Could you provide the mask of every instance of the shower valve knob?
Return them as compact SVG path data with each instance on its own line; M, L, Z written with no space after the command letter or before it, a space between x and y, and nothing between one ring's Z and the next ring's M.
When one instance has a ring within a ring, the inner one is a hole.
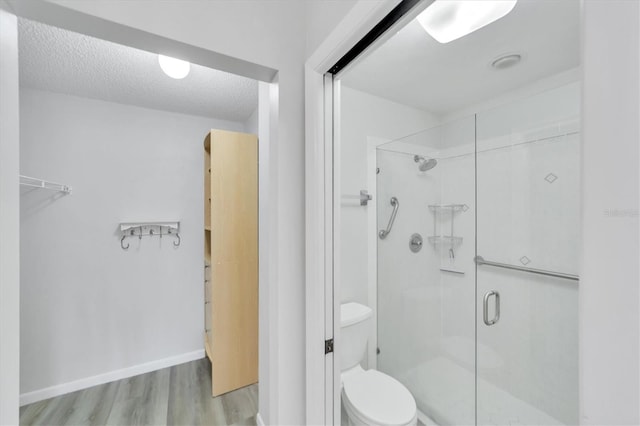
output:
M423 239L421 235L417 233L414 233L411 237L409 243L410 250L414 253L416 253L420 251L423 245Z

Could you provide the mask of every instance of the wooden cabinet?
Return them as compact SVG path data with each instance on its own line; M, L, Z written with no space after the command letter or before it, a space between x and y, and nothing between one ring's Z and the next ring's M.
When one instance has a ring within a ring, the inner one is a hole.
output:
M212 395L216 396L258 382L258 148L256 135L212 129L204 141L205 159L204 169L205 235L204 259L205 265L205 348L212 365Z

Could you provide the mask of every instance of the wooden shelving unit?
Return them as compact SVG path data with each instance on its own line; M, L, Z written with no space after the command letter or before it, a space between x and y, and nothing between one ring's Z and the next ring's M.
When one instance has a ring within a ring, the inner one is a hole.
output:
M205 311L204 342L205 350L212 364L212 395L217 396L257 382L258 378L258 148L256 135L212 129L204 141L204 215Z

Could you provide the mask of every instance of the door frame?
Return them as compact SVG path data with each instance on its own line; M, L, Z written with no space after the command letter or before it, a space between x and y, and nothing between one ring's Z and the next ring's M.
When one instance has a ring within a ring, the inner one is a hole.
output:
M339 248L335 243L339 234L339 218L340 192L334 190L339 179L338 159L333 149L339 142L338 121L340 104L334 101L339 93L339 85L334 86L335 66L350 56L366 38L370 38L377 28L398 6L415 5L415 0L385 0L378 2L359 0L341 22L305 63L305 178L306 302L306 424L340 424L340 374L339 361L336 356L340 349L339 326L340 287L338 258ZM334 340L335 352L325 353L325 340ZM379 41L380 32L369 40L367 46ZM422 4L425 8L431 1L423 0Z
M19 90L18 41L17 19L7 4L0 0L0 80L0 167L0 346L0 424L17 424L19 417L19 373L20 369L19 346L19 314L20 280L19 255L20 249L19 184Z
M259 192L258 196L259 220L259 272L259 410L256 421L260 425L265 425L260 412L277 413L279 385L278 346L279 339L277 302L278 298L278 280L277 257L280 252L277 234L278 201L276 164L278 145L279 95L278 70L168 38L80 12L47 1L0 0L0 11L14 21L17 33L17 18L26 18L67 30L149 52L170 54L200 65L253 79L258 81ZM2 399L0 424L18 424L20 394L18 377L19 353L18 337L20 333L20 322L17 314L19 306L19 225L19 202L13 202L18 195L18 156L2 156L3 183L0 187L1 201L11 207L0 211L0 217L3 221L1 231L5 230L4 225L11 226L11 235L3 235L2 244L12 247L3 254L1 264L7 267L0 283L0 293L8 295L6 302L13 304L11 311L0 310L0 323L9 323L11 330L0 329L6 348L1 355L9 354L6 366L3 358L0 371L11 371L10 380L0 383ZM20 144L17 136L18 128L14 128L14 116L0 107L1 119L8 118L6 129L12 144ZM0 83L19 94L18 81L3 70ZM12 108L12 112L17 120L18 108ZM11 92L7 102L14 102Z

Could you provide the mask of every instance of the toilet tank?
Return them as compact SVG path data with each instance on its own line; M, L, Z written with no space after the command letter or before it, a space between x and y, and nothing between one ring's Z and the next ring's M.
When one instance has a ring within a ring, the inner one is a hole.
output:
M363 358L365 353L370 330L370 319L372 315L372 309L364 305L352 302L341 305L341 313L340 322L341 326L340 345L340 353L341 371L347 370L359 364Z

